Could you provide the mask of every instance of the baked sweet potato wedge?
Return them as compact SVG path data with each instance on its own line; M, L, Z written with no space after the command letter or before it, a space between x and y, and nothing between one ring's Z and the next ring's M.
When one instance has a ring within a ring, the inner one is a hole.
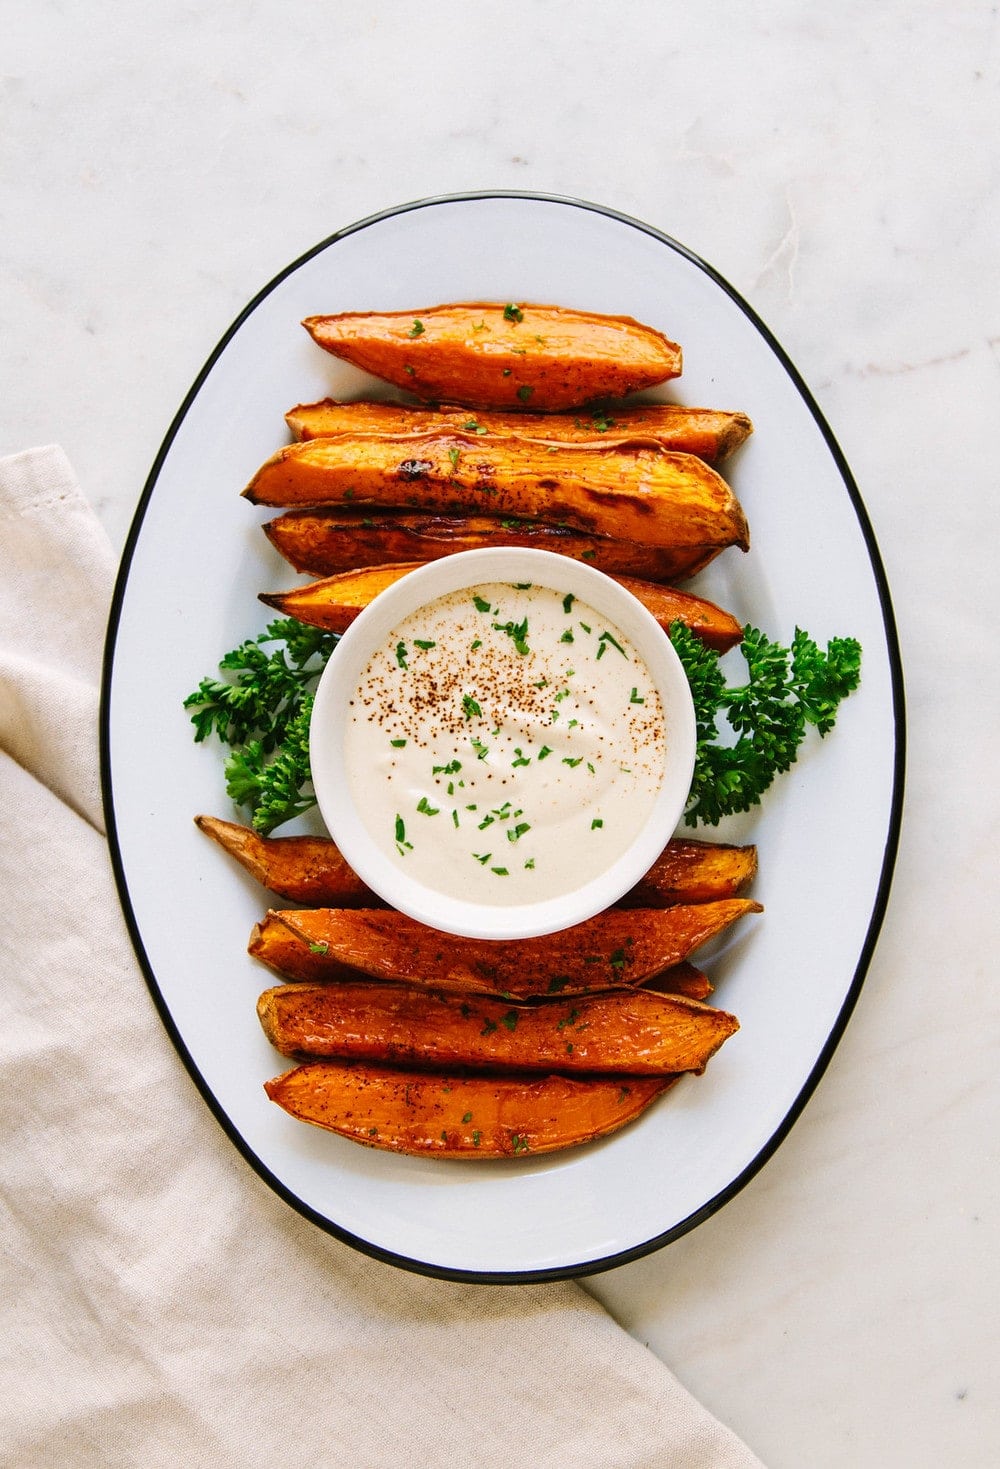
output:
M695 456L639 446L601 447L547 444L511 437L493 440L455 431L449 434L353 436L317 439L285 446L266 461L242 493L254 504L279 507L325 504L409 508L451 513L489 509L493 514L567 524L585 532L660 546L749 548L749 533L745 515L731 488L711 466Z
M282 985L266 990L258 999L257 1014L271 1045L288 1057L328 1057L438 1069L460 1068L601 1074L660 1075L702 1071L714 1052L740 1027L734 1015L690 999L640 990L616 990L585 998L516 1005L498 999L419 990L407 985L360 982L331 985Z
M302 323L318 345L334 355L427 401L540 412L572 408L596 399L615 398L676 378L682 371L682 349L662 333L627 316L613 316L533 303L470 302L439 305L405 312L353 312L309 317Z
M561 1076L543 1077L407 1071L401 1068L313 1060L265 1083L267 1096L292 1116L368 1146L414 1155L472 1159L528 1157L582 1144L613 1132L639 1116L676 1078L637 1077L582 1080Z
M556 994L570 995L637 986L688 958L698 947L747 914L762 911L760 904L746 898L661 909L610 910L560 933L516 941L488 941L448 936L395 910L354 909L272 910L253 930L247 951L284 975L289 961L288 932L300 941L293 978L341 977L345 966L378 979L434 989L499 995L515 1000Z
M276 549L297 571L322 576L371 565L434 560L460 551L499 546L535 547L583 561L609 574L631 575L657 583L687 579L703 569L725 548L718 545L659 547L589 534L564 526L509 517L458 516L382 511L375 514L310 508L289 511L264 524L263 530Z
M260 600L282 614L330 631L342 633L366 606L385 589L425 563L404 563L354 569L283 593L259 593ZM708 646L722 653L737 645L742 638L743 629L737 620L714 603L679 590L629 577L615 576L615 580L628 589L651 613L667 632L674 621L681 621Z
M314 403L297 405L284 416L290 430L298 440L357 433L423 433L456 427L482 436L512 434L546 441L605 444L641 440L671 450L692 453L709 462L717 462L732 453L752 433L752 423L744 413L657 403L620 406L606 412L549 414L532 420L523 413L470 409L444 405L437 409L377 400L340 401L327 399Z
M622 907L667 907L683 903L705 903L733 897L754 879L757 869L757 848L752 845L742 846L676 838L671 840L644 878L619 902Z
M266 889L293 902L319 906L371 906L379 901L348 864L335 844L327 838L305 836L283 837L265 837L245 826L206 815L195 816L196 825L231 855Z
M243 825L201 814L194 819L199 828L239 862L264 888L292 902L309 906L338 908L380 906L376 895L354 874L332 839L312 836L266 837ZM618 906L657 908L683 903L699 903L735 896L756 873L756 848L673 838L644 879Z

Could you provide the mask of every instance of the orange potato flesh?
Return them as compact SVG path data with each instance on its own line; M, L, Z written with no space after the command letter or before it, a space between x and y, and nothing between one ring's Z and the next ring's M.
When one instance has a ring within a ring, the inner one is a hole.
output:
M716 462L734 452L752 432L752 423L746 414L672 404L644 403L591 414L552 414L533 420L523 413L471 410L447 405L435 409L383 401L361 400L342 402L330 399L314 403L297 405L284 416L291 431L299 441L348 433L422 433L456 427L480 434L513 434L547 441L608 443L644 440L668 449L695 454L708 462Z
M439 305L406 312L353 312L309 317L302 323L318 345L336 356L426 401L459 403L478 407L546 412L576 407L598 398L619 397L676 378L682 370L682 350L665 335L626 316L610 316L545 305L473 302Z
M564 523L585 532L659 546L750 546L746 516L729 486L710 465L692 455L644 447L595 448L587 446L545 444L511 437L492 441L461 433L415 436L347 436L312 440L287 446L269 458L242 492L252 503L273 506L320 505L372 505L455 513L467 510Z
M687 579L703 569L725 548L717 544L670 547L643 545L602 535L592 535L564 526L535 521L474 515L463 517L381 511L374 515L337 509L309 508L289 511L263 525L265 535L297 571L322 576L370 565L434 560L460 551L499 546L533 547L572 557L612 575L631 575L658 583Z
M517 1000L555 994L566 995L637 986L688 958L699 946L747 914L763 910L753 900L735 898L709 903L677 906L669 909L610 910L560 933L516 941L478 940L445 935L392 909L325 909L272 911L253 929L248 952L271 965L274 951L270 930L283 927L297 937L310 956L308 978L318 978L328 969L339 976L347 966L375 978L435 989L494 994Z
M425 563L406 563L353 569L283 593L260 593L260 600L285 615L332 632L343 633L360 611L385 589ZM616 581L637 597L667 632L674 621L681 621L708 646L722 653L735 646L742 639L742 627L734 617L709 601L675 589L627 577L614 577Z
M282 985L265 991L258 999L258 1016L269 1041L286 1056L331 1057L444 1069L453 1067L571 1073L664 1075L703 1070L713 1054L738 1028L738 1021L727 1012L681 997L645 991L614 990L591 997L514 1006L503 1000L423 991L404 985L359 982L333 985Z
M578 1145L612 1132L639 1116L676 1078L638 1077L579 1080L562 1076L538 1077L409 1072L395 1067L311 1061L265 1083L266 1095L292 1116L372 1147L408 1154L470 1159L528 1157Z

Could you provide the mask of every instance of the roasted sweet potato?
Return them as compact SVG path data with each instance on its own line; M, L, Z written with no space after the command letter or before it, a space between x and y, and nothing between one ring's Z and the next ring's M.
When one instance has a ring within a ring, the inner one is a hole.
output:
M300 939L302 965L293 972L296 978L322 978L325 972L341 976L345 965L378 979L412 984L426 988L500 995L514 1000L557 994L569 995L636 986L687 958L702 944L748 913L763 911L753 900L735 898L702 904L681 905L668 909L610 910L560 933L516 941L475 940L443 934L391 909L325 909L272 911L253 929L248 952L282 973L290 973L274 962L278 951L287 966L289 946L282 929Z
M299 404L284 416L291 431L299 440L358 433L423 433L456 427L482 435L512 434L553 442L606 443L645 441L670 450L695 454L708 462L716 462L736 450L753 430L746 414L672 404L644 403L591 414L550 414L528 421L523 413L484 411L446 405L436 409L383 401L361 400L344 402L328 399L313 404Z
M757 849L752 845L717 844L694 840L672 839L643 880L621 900L620 907L665 907L683 903L704 903L733 897L754 878L757 868Z
M381 511L377 514L311 508L290 511L264 524L263 529L273 545L297 571L320 575L387 563L434 560L458 552L486 547L513 546L542 549L583 561L609 574L631 575L658 583L687 579L706 567L724 548L718 545L675 547L652 546L583 533L567 527L537 521L479 516L462 517Z
M405 985L360 982L331 985L281 985L264 992L258 999L257 1014L269 1041L286 1056L330 1057L443 1069L455 1068L604 1074L663 1075L702 1070L720 1045L739 1028L734 1015L682 997L639 990L616 990L585 998L515 1005L499 999L424 991Z
M659 546L709 547L750 546L746 516L731 489L713 468L695 456L646 447L600 447L547 444L511 437L492 440L458 432L446 434L379 436L356 435L312 440L286 446L266 461L243 492L252 503L273 506L333 504L373 505L447 512L490 509L494 514L565 523L585 532Z
M413 1072L391 1067L313 1060L265 1083L267 1096L294 1117L370 1146L413 1155L471 1159L528 1157L581 1144L614 1131L640 1115L676 1078L639 1077L581 1080L570 1077Z
M687 960L668 969L646 981L642 988L661 994L675 994L698 1000L706 1000L713 990L706 974Z
M351 312L307 318L302 324L319 345L336 356L427 401L540 412L572 408L597 399L621 397L677 377L682 369L682 349L661 333L626 316L610 316L540 304L473 302L439 305L406 312Z
M264 837L247 827L206 815L195 817L197 826L234 857L260 883L270 891L291 901L308 905L345 907L377 905L379 900L354 872L331 840L319 837Z
M332 840L320 837L264 837L243 825L200 814L195 823L240 863L264 888L293 902L316 907L379 906L379 900L353 872ZM641 883L624 898L619 906L658 908L683 903L699 903L735 896L756 873L756 848L673 838Z
M283 614L330 631L342 633L363 609L381 592L424 563L405 563L355 569L282 593L259 593L260 600ZM667 632L674 621L681 621L708 646L722 653L737 645L744 634L740 623L728 613L705 599L671 588L633 578L616 576L616 580L641 601Z

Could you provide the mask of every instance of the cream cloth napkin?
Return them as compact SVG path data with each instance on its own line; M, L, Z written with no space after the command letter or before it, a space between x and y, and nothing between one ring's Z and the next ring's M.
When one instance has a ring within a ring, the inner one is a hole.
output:
M425 1279L368 1259L321 1232L281 1202L237 1155L199 1097L158 1020L121 918L102 828L98 774L97 710L101 652L114 573L113 554L59 447L47 447L0 460L0 847L5 917L0 927L2 1199L4 1222L0 1293L0 1464L25 1469L67 1466L244 1469L286 1462L325 1466L626 1466L630 1469L760 1469L759 1461L574 1283L480 1288Z

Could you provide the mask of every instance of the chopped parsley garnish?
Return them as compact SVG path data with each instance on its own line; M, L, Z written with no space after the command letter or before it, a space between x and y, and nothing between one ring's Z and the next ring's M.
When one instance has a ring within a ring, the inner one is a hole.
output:
M406 738L399 738L390 740L391 746L395 748L402 748L406 746L407 742Z
M426 796L422 796L416 807L417 811L428 816L439 814L440 808L435 808L430 805Z
M514 827L507 830L507 837L509 841L516 842L531 829L530 824L525 822L519 822Z
M523 312L515 303L508 303L505 307L503 313L503 318L508 321L519 323L523 320Z
M329 944L325 942L309 942L309 952L319 955L324 955L328 953L329 949Z
M563 599L563 610L568 615L570 614L573 604L576 599L575 594L569 593Z
M574 635L571 629L566 629L562 634L559 642L572 644L574 641Z
M523 384L518 387L516 395L519 400L526 403L532 396L534 389L529 385Z
M408 668L407 659L407 654L405 642L399 641L396 646L395 651L395 655L398 666L404 670Z
M425 651L432 649L437 646L436 641L430 640L414 639L414 646Z
M515 747L515 754L516 758L512 761L512 768L525 767L531 764L530 757L525 757L521 747Z
M487 613L492 610L490 602L475 594L473 597L474 604L477 610L482 613Z
M457 447L453 447L448 450L448 457L453 471L457 469L461 458L461 449Z
M475 738L470 742L479 760L484 760L489 752L489 748L479 740Z
M461 764L456 758L445 765L438 765L432 766L432 775L445 774L447 775L454 774L461 770Z
M602 657L608 646L612 646L618 651L627 659L628 655L623 647L614 637L611 633L606 630L599 635L599 647L596 655L598 660Z
M639 696L637 688L633 685L630 695L630 703L637 705L644 705L645 701L644 697Z
M553 752L551 747L543 745L539 751L537 757L539 761L545 758Z
M501 876L505 876L509 875L509 870L505 867L492 867L491 870L494 874Z
M572 768L575 768L581 764L583 760L583 757L563 757L562 763L566 764Z
M482 865L484 865L491 859L492 853L478 854L473 853L474 858Z
M482 713L481 707L476 699L471 694L463 694L462 701L463 712L466 719L469 720L474 717L480 717Z
M396 845L400 855L405 855L405 851L412 850L412 845L406 838L405 824L401 816L397 813L395 817L394 828L395 839Z
M593 818L591 824L591 830L599 829L603 827L603 819L599 818Z
M527 616L516 624L511 620L503 624L496 622L492 624L493 629L504 633L511 638L518 653L523 656L528 654L530 650L527 642L528 624Z
M414 319L413 324L408 334L409 337L414 338L421 336L425 329L422 322L418 319Z

